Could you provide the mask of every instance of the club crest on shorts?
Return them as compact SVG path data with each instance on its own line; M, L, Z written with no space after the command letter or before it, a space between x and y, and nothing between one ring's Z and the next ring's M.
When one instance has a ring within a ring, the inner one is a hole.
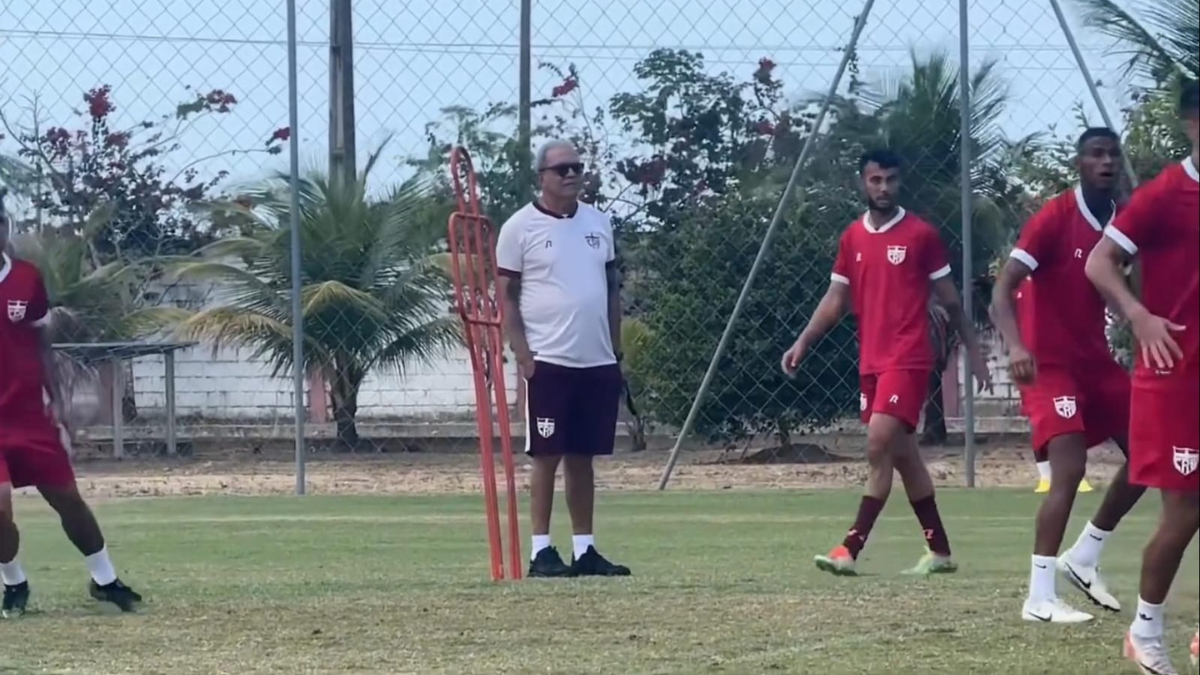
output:
M552 418L539 418L536 419L536 428L540 436L544 438L549 438L554 434L555 428L555 420Z
M19 322L24 319L28 305L28 301L12 300L7 301L7 315L9 320L14 323Z
M1075 416L1077 412L1077 405L1075 397L1064 396L1054 398L1053 401L1056 413L1061 417L1069 419Z
M894 265L899 265L906 259L906 246L893 246L887 246L887 260Z
M1195 472L1200 465L1200 450L1193 448L1188 448L1173 446L1173 462L1174 466L1179 473L1185 476L1190 475Z
M600 246L600 238L597 234L593 232L586 235L585 240L589 247L597 250Z

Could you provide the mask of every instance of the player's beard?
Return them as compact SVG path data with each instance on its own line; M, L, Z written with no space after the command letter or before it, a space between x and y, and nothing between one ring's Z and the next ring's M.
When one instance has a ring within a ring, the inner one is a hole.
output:
M886 206L883 206L877 201L868 197L868 207L873 212L889 215L895 213L897 206L894 200L889 201Z

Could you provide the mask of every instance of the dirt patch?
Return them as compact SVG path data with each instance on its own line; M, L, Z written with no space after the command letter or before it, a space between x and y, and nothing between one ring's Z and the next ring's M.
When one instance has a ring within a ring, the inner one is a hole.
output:
M76 466L81 487L93 498L116 498L220 494L237 495L292 495L296 485L294 459L285 447L259 447L256 453L249 448L227 447L221 451L198 450L189 458L135 458L118 461L91 456L78 458ZM730 464L730 454L719 450L689 451L681 455L669 488L675 490L856 488L864 483L867 471L862 458L862 439L841 437L822 444L803 444L783 458L764 448L745 453L749 459ZM359 455L311 454L306 463L306 487L311 494L424 494L481 492L482 486L479 457L473 452L429 452ZM1037 480L1031 454L1022 441L1000 440L981 445L975 464L976 485L983 487L1032 487ZM597 487L607 490L655 490L669 453L656 450L633 454L625 453L597 462ZM961 447L925 448L924 452L937 485L960 487L966 484L966 469ZM1120 462L1120 453L1114 448L1104 447L1093 450L1088 476L1095 484L1107 484ZM515 478L519 491L528 491L529 464L523 456L517 456ZM497 475L504 475L497 461Z
M719 464L741 464L752 465L775 464L823 464L853 461L857 458L848 457L834 454L821 445L805 443L806 444L793 444L785 447L781 446L760 449L752 452L744 452L737 455L724 454L713 463Z

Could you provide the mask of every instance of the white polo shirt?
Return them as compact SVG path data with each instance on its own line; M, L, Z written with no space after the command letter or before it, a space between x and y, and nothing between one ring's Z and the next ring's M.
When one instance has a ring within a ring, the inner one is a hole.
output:
M545 211L538 204L529 204L514 214L502 226L497 238L496 259L500 274L520 275L521 284L519 306L528 343L537 360L568 367L589 368L616 363L608 322L608 289L606 267L616 259L611 221L606 214L586 204L579 204L574 216L566 217Z

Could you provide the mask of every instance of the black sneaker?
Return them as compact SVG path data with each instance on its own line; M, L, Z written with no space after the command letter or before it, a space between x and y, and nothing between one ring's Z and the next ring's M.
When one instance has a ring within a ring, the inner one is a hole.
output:
M143 597L118 579L102 587L93 580L90 584L89 588L91 596L97 601L111 603L117 606L123 612L132 612L136 610L136 605L142 602Z
M597 552L593 546L589 546L583 555L577 559L573 559L571 569L572 576L631 576L631 571L628 567L612 563Z
M0 603L0 617L7 619L13 618L17 618L25 614L30 593L29 582L23 582L16 585L4 585L4 589L2 603Z
M571 568L565 564L556 548L548 547L541 550L534 558L529 567L527 577L536 578L566 577L571 575Z

